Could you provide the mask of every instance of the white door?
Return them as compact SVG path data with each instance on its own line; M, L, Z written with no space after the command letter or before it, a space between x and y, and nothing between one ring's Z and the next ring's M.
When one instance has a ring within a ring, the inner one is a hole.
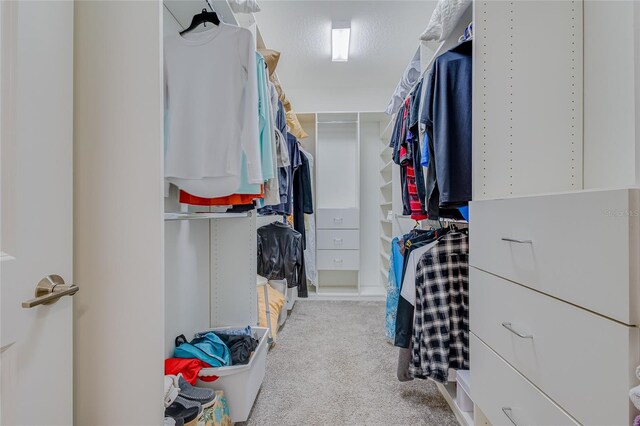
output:
M0 219L0 270L1 329L0 336L1 358L0 421L3 425L70 425L73 421L73 299L68 295L60 297L55 303L22 308L23 302L33 299L36 286L42 278L57 274L69 285L74 283L72 273L73 194L72 190L73 138L73 1L14 2L2 1L0 5L0 159L1 208ZM66 288L58 285L56 291Z

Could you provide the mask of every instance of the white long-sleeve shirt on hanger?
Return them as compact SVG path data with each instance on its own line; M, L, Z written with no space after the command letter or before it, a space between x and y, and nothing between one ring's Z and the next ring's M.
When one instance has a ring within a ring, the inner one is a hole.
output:
M202 197L218 197L233 194L240 186L242 151L246 153L249 184L263 183L260 147L258 115L258 96L256 66L255 41L250 30L221 23L206 31L166 37L164 44L165 78L165 106L167 118L165 178L190 194Z

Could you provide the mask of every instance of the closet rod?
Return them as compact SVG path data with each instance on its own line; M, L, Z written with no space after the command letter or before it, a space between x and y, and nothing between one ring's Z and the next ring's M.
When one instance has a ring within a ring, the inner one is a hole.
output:
M163 0L163 5L164 7L170 14L176 22L181 29L182 30L186 29L185 28L180 22L177 18L173 12L167 5ZM203 0L206 6L213 12L215 12L209 0Z
M359 122L357 121L318 121L317 124L356 124Z
M242 218L251 217L252 213L251 212L235 213L223 213L201 212L164 212L164 221L187 220L202 220L219 219L238 218Z
M425 219L423 221L440 222L456 223L463 224L468 224L469 222L465 220L460 220L445 218L441 218L437 220ZM413 220L410 215L406 215L396 214L394 215L396 218L403 219L408 219Z

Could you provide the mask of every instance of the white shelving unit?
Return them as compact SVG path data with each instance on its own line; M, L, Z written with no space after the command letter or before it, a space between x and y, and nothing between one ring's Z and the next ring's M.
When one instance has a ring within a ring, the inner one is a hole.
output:
M461 426L474 426L475 422L474 421L473 412L466 412L461 410L457 403L456 398L456 383L450 383L445 385L437 383L438 390L439 390L449 405Z
M165 357L173 357L174 337L184 334L189 340L194 333L220 326L242 327L258 325L258 310L256 281L257 237L256 211L241 213L219 213L208 207L185 206L179 203L175 187L171 188L164 201L165 313ZM223 23L247 28L255 36L257 48L266 47L252 14L234 14L227 0L164 0L163 16L165 36L175 33L189 26L192 18L204 8L215 11ZM244 386L240 383L231 392L226 392L232 420L237 422L246 420L247 410L240 409L241 399L231 396L235 393L244 394ZM256 370L251 373L256 395L264 374ZM214 387L224 386L219 379ZM242 400L249 405L254 401Z
M402 216L402 196L400 188L400 173L399 168L391 166L390 178L384 175L386 164L383 159L383 163L381 167L381 208L382 212L387 201L392 201L393 213L393 220L388 220L386 211L381 216L380 222L383 236L388 228L390 232L389 237L406 232L413 226L413 221L409 216ZM469 7L463 15L448 38L440 42L421 42L420 46L421 64L421 71L423 75L430 69L437 57L457 44L459 36L463 33L465 28L473 19L473 8ZM470 426L474 425L473 413L463 412L456 404L456 383L445 385L438 384L438 388L454 413L459 423L463 426ZM393 128L393 121L384 129L383 134L386 138L382 140L383 148L381 159L384 153L392 151L387 147ZM387 258L383 254L387 245L383 238L381 248L381 257ZM385 275L381 272L382 279L389 279Z
M174 338L181 334L185 335L216 326L242 326L258 324L256 280L256 218L253 211L244 213L219 213L209 212L207 207L187 207L177 203L174 190L165 200L165 249L165 297L166 301L165 320L165 350L167 357L172 355Z
M391 119L388 124L381 130L380 139L380 146L379 161L381 165L379 173L380 188L379 193L379 225L380 239L379 248L381 260L380 275L381 284L386 288L389 278L389 263L393 233L391 222L388 218L390 211L393 212L393 174L394 164L392 160L392 150L388 146L391 134L393 123Z
M218 213L207 207L186 206L178 203L176 190L173 186L171 191L165 199L165 265L166 331L167 355L171 354L174 338L178 335L217 326L242 326L258 324L256 283L256 217L254 212L236 213ZM193 16L204 8L215 11L223 23L246 28L254 34L257 48L264 48L265 44L253 14L235 14L226 0L163 0L163 13L165 36L189 27Z
M314 113L316 165L316 208L318 271L318 283L315 294L310 297L355 300L366 298L382 298L386 293L386 279L381 281L379 272L385 260L379 257L379 245L387 242L379 240L379 217L369 213L381 208L391 209L391 161L390 152L381 157L379 145L382 129L388 127L389 117L382 113L335 112L331 113ZM388 186L386 199L379 199L370 195L380 191L381 177ZM391 224L385 224L390 237Z
M316 113L316 201L316 211L318 240L317 253L318 283L316 289L318 295L336 294L349 295L358 295L360 288L360 170L360 136L359 113Z
M391 167L393 163L391 160L390 161L383 165L381 169L380 170L381 174L390 173L391 171Z

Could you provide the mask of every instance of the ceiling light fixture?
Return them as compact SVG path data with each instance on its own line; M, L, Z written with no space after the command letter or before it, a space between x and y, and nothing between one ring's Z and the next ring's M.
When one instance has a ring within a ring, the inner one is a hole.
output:
M334 22L332 26L332 62L348 62L350 38L350 22Z

